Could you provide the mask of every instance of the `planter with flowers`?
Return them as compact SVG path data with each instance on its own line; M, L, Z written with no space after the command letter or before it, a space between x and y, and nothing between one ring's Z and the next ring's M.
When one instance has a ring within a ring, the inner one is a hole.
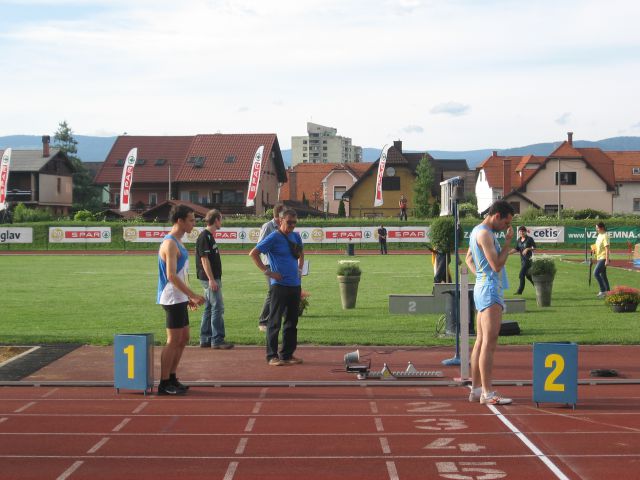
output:
M551 301L552 287L556 272L556 267L554 258L546 255L536 255L533 259L529 270L536 292L536 302L539 307L547 307L551 305Z
M605 300L605 304L611 307L612 311L619 313L628 312L635 312L640 301L640 290L626 286L616 286L606 294Z
M342 306L343 309L350 309L355 308L359 283L361 275L361 270L359 265L359 261L351 260L343 260L338 263L337 277L340 289Z
M299 308L298 312L299 316L302 316L304 312L309 306L309 299L310 293L306 291L302 290L300 299Z

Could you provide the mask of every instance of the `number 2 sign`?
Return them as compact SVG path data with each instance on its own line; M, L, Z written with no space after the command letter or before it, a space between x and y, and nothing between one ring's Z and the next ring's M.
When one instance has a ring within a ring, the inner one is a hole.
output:
M577 361L578 347L576 343L534 343L533 350L533 400L537 405L541 402L549 402L570 404L575 408L577 401Z

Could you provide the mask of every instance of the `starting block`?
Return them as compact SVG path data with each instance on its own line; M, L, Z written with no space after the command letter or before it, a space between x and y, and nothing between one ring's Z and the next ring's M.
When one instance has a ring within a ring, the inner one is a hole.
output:
M442 378L444 374L440 371L418 371L410 361L405 371L391 371L387 364L385 362L382 370L373 372L368 370L360 372L358 372L357 377L360 380L371 378L377 378L383 380L394 380L406 378Z

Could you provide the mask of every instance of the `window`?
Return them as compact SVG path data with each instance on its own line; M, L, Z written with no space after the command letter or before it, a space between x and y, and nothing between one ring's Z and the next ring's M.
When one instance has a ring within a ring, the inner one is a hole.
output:
M395 176L393 177L383 177L382 180L382 190L391 191L399 191L400 189L400 177Z
M513 201L508 203L513 207L515 214L519 214L520 212L520 202Z
M334 186L334 197L333 195L334 200L341 200L343 196L343 195L346 191L346 186Z
M58 177L57 180L57 193L60 194L61 192L61 178Z
M163 158L159 158L155 161L154 165L157 166L161 166L165 164L166 163L166 159Z
M211 203L214 204L219 204L221 201L221 192L217 191L214 191L210 192Z
M327 157L327 153L323 153L322 155L323 157Z
M194 168L202 168L205 158L203 157L197 157L194 162L193 164Z
M546 215L553 215L558 213L558 205L556 204L548 204L544 206L544 211ZM565 207L561 205L561 209Z
M307 153L303 153L302 155L303 157L307 157Z
M634 198L633 201L633 211L636 212L640 212L640 198Z
M326 148L328 147L324 146L321 148L325 151L328 149Z
M640 167L633 167L632 170L632 174L635 175L640 175Z
M306 145L307 144L307 140L303 140L303 145Z
M576 185L576 178L577 180L576 172L560 172L560 175L561 185ZM555 172L555 185L558 185L558 172Z
M303 151L307 151L308 147L304 146L306 147L303 147Z
M229 155L225 158L224 163L235 163L236 159L236 156L234 155Z
M117 166L123 166L124 164L124 159L118 159L117 158L115 166L116 165Z
M189 201L192 203L197 203L198 201L198 191L190 191L189 194Z
M135 164L138 166L139 165L144 165L146 163L146 159L139 158L137 159Z
M157 203L157 193L149 193L149 205L151 206L155 206Z

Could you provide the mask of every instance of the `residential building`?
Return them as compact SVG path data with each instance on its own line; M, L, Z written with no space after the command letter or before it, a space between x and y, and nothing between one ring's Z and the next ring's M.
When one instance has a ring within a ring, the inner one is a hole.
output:
M11 161L7 189L7 202L11 204L23 203L27 207L49 210L53 216L64 216L70 214L73 198L73 165L65 153L56 148L50 148L50 136L42 136L43 150L26 150L12 149ZM0 149L0 158L4 152L4 149Z
M304 163L358 163L362 161L362 147L352 145L351 138L337 135L337 129L316 124L311 122L307 122L307 136L293 136L291 141L292 159L292 166Z
M640 215L640 151L606 151L607 155L614 161L614 171L616 186L616 193L613 200L613 209L615 213L630 214Z
M440 194L440 182L457 176L462 178L463 190L465 194L471 192L475 183L475 172L469 170L465 160L436 160L426 152L403 152L402 141L398 140L388 149L385 172L382 181L382 187L384 204L380 207L374 207L374 199L379 159L371 164L367 170L343 196L349 203L350 216L361 217L387 217L399 215L399 201L402 194L408 199L408 212L410 216L415 206L414 195L414 185L417 167L424 156L431 162L434 173L434 180L431 190L432 199L439 202Z
M95 183L106 186L110 192L110 207L118 208L122 169L126 155L134 147L138 148L138 159L133 173L132 204L136 210L142 211L169 200L178 200L221 210L224 214L254 214L261 215L278 201L279 187L287 180L285 167L276 134L207 134L192 136L122 136L118 137L96 177ZM245 207L250 173L256 151L260 145L264 146L258 190L254 207Z

